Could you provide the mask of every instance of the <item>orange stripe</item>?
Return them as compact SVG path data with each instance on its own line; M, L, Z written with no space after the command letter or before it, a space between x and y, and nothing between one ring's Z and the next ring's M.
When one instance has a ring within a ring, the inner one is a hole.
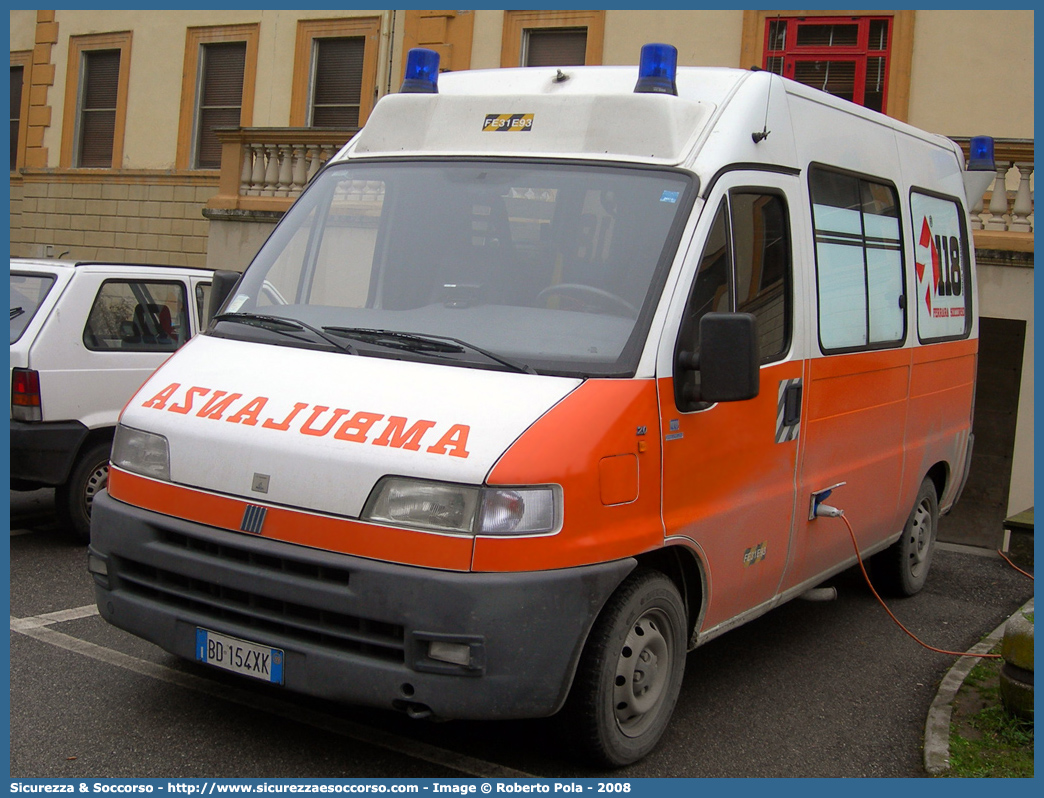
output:
M489 484L519 485L556 483L562 486L564 499L564 528L555 536L528 538L478 538L472 570L508 572L559 568L613 560L663 546L663 530L660 518L660 441L656 391L654 380L601 380L589 379L541 418L512 445L490 472ZM610 468L604 486L600 478L602 458L629 455L621 460L629 474L637 462L637 485L623 489L618 475ZM603 500L603 488L608 499L630 498L635 489L638 495L631 502L607 505ZM638 435L638 427L646 427L646 433Z
M262 536L319 549L409 565L461 571L469 570L474 539L467 536L448 536L382 526L269 505ZM213 527L238 532L248 504L258 504L179 485L152 480L111 467L107 489L112 497L128 504L162 514Z

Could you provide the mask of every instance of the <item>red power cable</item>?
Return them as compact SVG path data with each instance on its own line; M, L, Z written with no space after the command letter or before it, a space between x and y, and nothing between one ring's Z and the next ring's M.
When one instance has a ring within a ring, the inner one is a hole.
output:
M926 644L904 626L892 612L873 586L864 565L863 561L853 529L846 516L842 513L838 516L843 520L847 528L855 550L860 569L866 582L874 596L892 619L906 634L923 647L935 652L953 656L998 659L1002 658L1000 654L976 654L965 652L957 652L945 650Z
M1033 575L1023 570L1017 566L998 548L997 552L1012 568L1033 581L1035 581Z

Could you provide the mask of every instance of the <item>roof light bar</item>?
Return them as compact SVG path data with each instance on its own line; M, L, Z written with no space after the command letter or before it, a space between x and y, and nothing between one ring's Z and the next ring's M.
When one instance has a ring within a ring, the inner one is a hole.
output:
M970 156L968 166L968 171L995 171L994 144L994 138L987 136L971 137L970 144Z
M677 72L677 50L674 46L667 44L651 43L644 45L641 49L638 80L634 89L634 93L656 93L669 94L677 96L676 78Z
M423 48L411 48L408 53L404 79L399 93L438 93L437 83L440 57L438 52Z

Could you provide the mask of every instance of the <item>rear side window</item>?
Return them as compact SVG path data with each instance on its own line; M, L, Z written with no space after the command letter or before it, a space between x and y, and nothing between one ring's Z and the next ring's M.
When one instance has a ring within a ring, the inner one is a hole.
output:
M11 273L10 278L10 303L11 345L19 340L49 291L55 282L55 278L50 275Z
M173 351L186 342L189 336L185 286L179 282L156 282L111 280L103 283L95 299L83 333L83 342L88 349L97 351Z
M969 289L970 267L968 237L960 206L952 200L931 196L914 191L911 195L911 208L915 249L916 297L918 338L922 341L932 341L966 336L970 330L971 300Z
M906 332L904 273L898 197L892 185L861 177L815 168L810 171L810 184L815 232L820 345L824 352L880 348L899 345L904 341Z

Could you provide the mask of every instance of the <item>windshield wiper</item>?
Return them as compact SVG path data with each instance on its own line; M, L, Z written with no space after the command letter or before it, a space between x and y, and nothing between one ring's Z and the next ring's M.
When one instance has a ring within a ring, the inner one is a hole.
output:
M12 307L10 310L10 319L13 319L19 316L24 314L25 312L23 308L19 306L20 307Z
M262 314L248 313L223 313L215 316L212 320L239 323L257 327L288 336L297 340L308 340L293 333L297 331L309 331L339 351L349 354L355 354L354 349L350 344L338 340L320 329L299 320Z
M480 347L457 338L430 334L419 334L377 329L324 326L323 330L333 334L352 338L374 344L419 353L442 354L462 353L466 350L472 351L515 372L531 374L537 373L527 364L514 362Z

